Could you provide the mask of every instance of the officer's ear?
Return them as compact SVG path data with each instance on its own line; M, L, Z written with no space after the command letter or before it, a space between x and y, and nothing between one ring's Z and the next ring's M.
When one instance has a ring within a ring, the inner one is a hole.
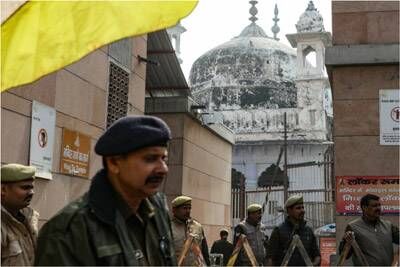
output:
M108 157L104 157L104 160L106 165L106 169L113 174L117 174L120 172L119 161L121 157L122 156L106 156Z
M2 199L6 196L7 190L8 185L5 183L1 183L1 199L4 200Z

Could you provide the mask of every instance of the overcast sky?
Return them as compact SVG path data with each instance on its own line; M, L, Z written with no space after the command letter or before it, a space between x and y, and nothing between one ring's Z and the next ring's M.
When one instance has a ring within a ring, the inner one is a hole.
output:
M249 10L251 6L248 0L200 0L197 6L194 10L187 18L183 19L181 23L187 30L181 37L181 58L183 59L182 68L187 80L189 77L190 69L195 60L209 50L239 35L243 28L252 23L248 20L251 16ZM273 37L271 29L274 23L272 20L274 16L274 5L278 3L279 14L278 16L280 20L278 23L280 30L278 37L283 44L290 45L285 36L287 33L296 33L295 25L301 15L307 7L309 0L259 0L256 6L258 10L256 23L261 26L269 37ZM325 30L331 32L331 0L313 0L314 4L323 17L324 21Z

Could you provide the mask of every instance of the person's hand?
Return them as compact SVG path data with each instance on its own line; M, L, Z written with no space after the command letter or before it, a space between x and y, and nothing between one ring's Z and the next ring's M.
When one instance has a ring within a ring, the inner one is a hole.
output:
M346 231L343 237L343 238L347 243L351 243L354 239L354 232L352 231Z

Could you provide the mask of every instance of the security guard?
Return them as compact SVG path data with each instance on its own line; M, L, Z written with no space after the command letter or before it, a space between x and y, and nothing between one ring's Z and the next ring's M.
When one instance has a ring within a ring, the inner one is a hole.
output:
M234 246L227 240L228 238L229 233L227 229L222 229L220 232L220 240L216 240L213 244L210 253L221 254L223 255L223 261L222 263L218 262L220 266L221 265L226 266L231 256L234 249Z
M33 196L34 192L35 167L18 164L8 164L1 167L1 266L32 266L34 259L34 251L36 246L37 232L37 227L39 214L29 206Z
M189 235L192 235L194 237L194 241L198 244L201 249L202 255L206 264L210 265L208 249L207 243L202 225L190 216L191 210L191 204L192 198L185 196L179 196L172 201L172 208L173 214L172 223L172 228L174 243L175 248L177 257L182 253L184 244ZM197 266L198 264L196 257L191 251L189 251L183 262L183 266Z
M104 168L93 177L89 191L82 197L71 203L44 225L39 235L35 265L115 265L143 266L150 265L176 265L176 257L173 248L167 207L163 197L157 192L168 171L166 163L167 155L167 144L171 137L170 129L162 120L151 116L128 116L118 120L106 130L96 143L95 152L103 157Z
M234 243L235 247L238 241L241 234L245 235L257 261L259 265L265 265L265 256L266 256L264 243L268 237L265 233L265 225L261 223L262 213L262 206L258 204L250 204L247 208L247 218L243 221L238 224L235 228ZM245 254L243 249L242 249L236 261L235 265L244 266L250 266L251 264L250 260Z
M273 229L267 248L267 266L279 266L281 265L295 234L299 236L302 243L309 257L312 262L313 266L319 266L320 262L320 252L318 248L316 238L311 227L307 226L304 217L305 212L302 195L292 195L286 200L285 207L288 215L283 223ZM297 247L293 253L288 263L288 266L307 266Z

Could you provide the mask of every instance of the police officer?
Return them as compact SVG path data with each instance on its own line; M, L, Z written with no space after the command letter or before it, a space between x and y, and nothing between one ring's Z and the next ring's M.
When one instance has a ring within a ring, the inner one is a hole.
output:
M302 195L293 195L286 200L285 207L288 215L283 223L274 228L267 246L267 266L280 266L286 254L295 234L298 235L309 257L312 262L313 266L319 266L320 262L320 252L318 248L316 238L311 227L307 226L304 217L305 212ZM288 263L288 266L307 266L297 247L293 253Z
M26 166L18 164L8 164L1 167L1 266L32 266L34 259L34 251L36 246L37 232L37 226L39 214L29 206L34 193L33 188L34 188L35 168L31 166Z
M264 243L268 237L265 233L265 225L261 223L262 213L262 206L258 204L252 204L247 207L247 218L236 226L234 230L235 231L234 238L234 243L235 247L238 241L241 234L247 235L246 237L259 265L265 265L265 248ZM242 249L236 261L235 265L246 266L250 266L251 264L250 260L244 252L244 249Z
M167 174L167 144L171 137L169 128L162 120L151 116L128 116L118 120L106 130L96 143L95 152L103 157L103 167L93 178L89 191L79 199L71 203L44 225L39 235L35 265L128 265L132 266L157 265L176 265L176 258L173 248L167 207L163 197L157 191Z
M223 228L220 232L220 240L216 240L213 244L211 248L211 253L219 254L223 254L223 266L226 266L230 257L231 257L234 247L227 239L229 234L227 230ZM218 264L221 265L222 265L222 264Z
M208 249L207 243L202 225L191 217L191 204L192 198L185 196L179 196L172 201L172 207L173 217L171 221L174 241L174 245L176 252L178 258L183 250L184 244L189 235L192 235L194 237L194 241L198 244L201 250L202 255L206 264L210 265ZM198 266L198 262L196 257L190 249L183 262L183 266Z

